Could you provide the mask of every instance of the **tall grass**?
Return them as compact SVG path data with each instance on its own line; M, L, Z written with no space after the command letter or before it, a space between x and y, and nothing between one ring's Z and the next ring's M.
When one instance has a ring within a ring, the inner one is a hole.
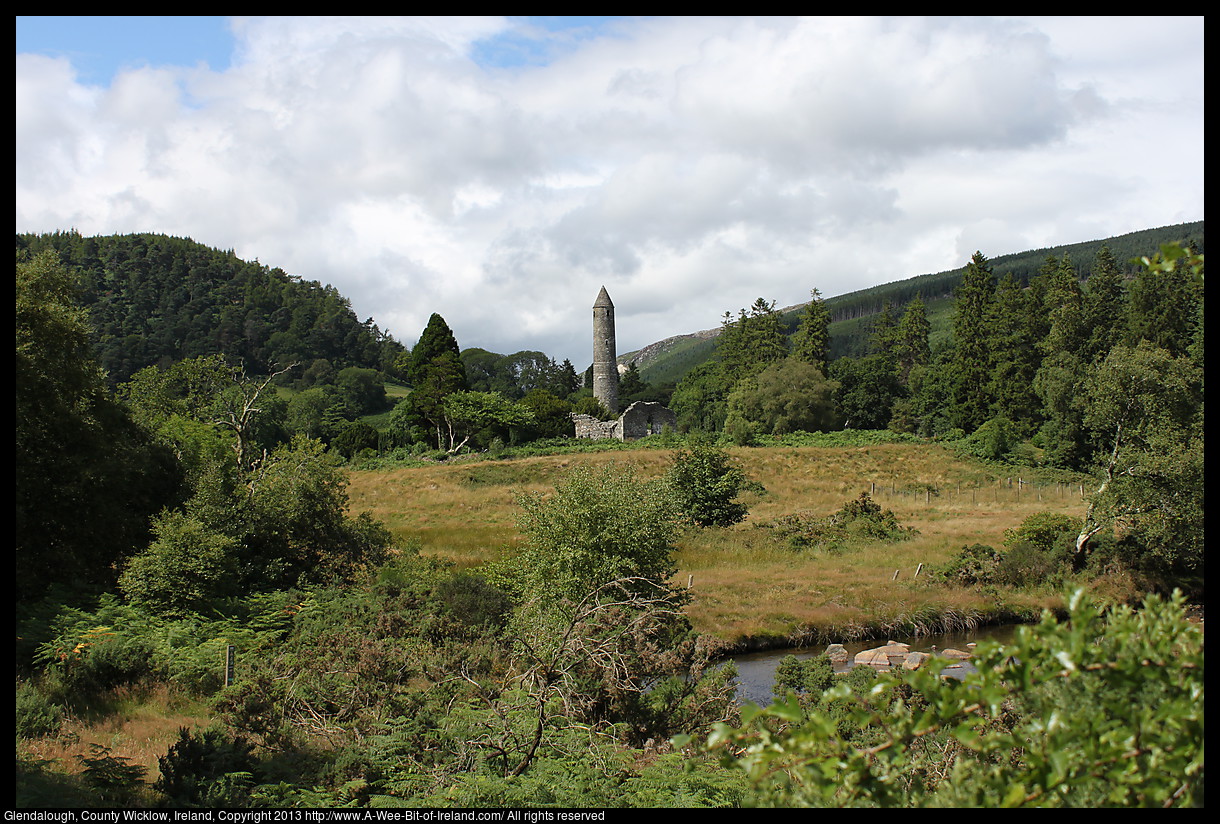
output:
M698 629L730 641L787 642L832 628L840 635L886 627L918 633L991 620L1058 604L1057 594L955 588L930 584L926 568L947 562L966 543L1001 544L1004 532L1038 511L1083 514L1079 487L973 461L934 443L858 443L847 446L778 446L728 450L750 479L761 483L765 491L746 494L750 517L732 528L686 529L677 541L678 584L692 583L689 614ZM384 522L401 543L418 543L422 551L469 567L512 556L518 541L516 497L525 492L548 492L567 470L578 464L630 463L642 477L660 476L673 461L670 449L638 449L372 471L352 472L350 490L353 512L367 511ZM796 550L759 525L791 513L827 516L864 492L919 534L903 542L857 541L827 549Z

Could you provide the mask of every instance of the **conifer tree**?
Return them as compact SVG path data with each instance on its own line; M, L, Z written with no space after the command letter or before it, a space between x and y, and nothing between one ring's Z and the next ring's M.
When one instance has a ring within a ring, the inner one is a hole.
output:
M991 365L990 348L995 296L995 280L989 261L982 253L976 251L966 269L961 282L955 292L954 327L954 350L951 363L953 391L953 408L951 418L956 426L971 433L990 417L991 399L989 392Z
M1129 285L1125 342L1133 347L1143 340L1176 356L1185 354L1194 334L1194 323L1199 314L1198 305L1203 301L1203 277L1190 266L1146 266Z
M1104 245L1096 257L1094 267L1086 283L1083 310L1083 324L1089 335L1080 356L1089 361L1104 357L1119 340L1122 332L1122 323L1125 300L1125 289L1121 272L1108 247Z
M468 387L465 370L457 342L451 330L439 314L433 313L426 327L411 353L409 375L413 388L408 400L412 418L421 424L425 423L435 430L438 448L444 448L445 417L443 404L446 397L455 392L466 391Z
M717 346L721 370L727 385L731 386L743 378L756 373L767 364L784 359L788 354L787 338L774 302L768 303L760 296L748 310L741 309L735 322L726 311L720 340Z
M931 358L930 341L930 326L924 301L917 295L908 305L897 326L895 353L898 362L899 378L903 385L908 385L911 370L915 367L927 364Z
M800 319L797 330L792 339L792 357L813 365L826 374L828 365L830 312L818 289L814 288L811 292L811 299Z
M992 329L991 355L993 364L988 391L993 400L992 416L1005 418L1017 425L1018 431L1024 435L1030 435L1040 420L1039 410L1040 404L1033 388L1034 381L1040 362L1036 336L1038 323L1031 298L1013 275L1009 274L1002 279L996 292L995 319Z

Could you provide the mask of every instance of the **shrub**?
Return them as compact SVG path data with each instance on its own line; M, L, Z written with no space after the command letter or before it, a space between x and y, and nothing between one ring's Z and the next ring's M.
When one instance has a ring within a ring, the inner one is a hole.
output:
M436 595L447 611L460 622L471 627L485 626L499 628L504 627L512 607L509 595L477 575L459 574L440 583L437 588Z
M963 451L973 456L989 460L1001 461L1007 458L1012 450L1020 442L1014 427L1011 421L1004 417L998 417L989 420L983 424L973 433L961 441L960 445Z
M1043 512L1029 516L1018 526L1005 530L1005 545L1011 547L1024 543L1045 552L1050 552L1065 534L1075 535L1079 527L1078 519L1059 513Z
M962 548L954 559L933 574L937 579L949 583L964 586L993 583L1002 557L993 547L976 543Z
M253 772L256 762L252 755L253 746L241 737L230 738L219 730L210 729L197 734L180 727L178 741L158 760L161 776L153 786L177 807L235 807L248 806L249 790L253 783Z
M1058 585L1061 574L1069 567L1075 538L1078 531L1078 521L1070 516L1057 513L1038 513L1028 517L1018 526L1005 531L1005 549L995 570L994 579L996 583L1011 586L1026 586L1036 584Z
M785 656L776 668L774 686L777 695L786 690L801 693L820 694L833 685L835 678L832 664L827 656L823 654L802 660L793 655Z
M850 537L862 537L886 540L903 540L917 533L915 529L901 526L892 511L883 509L872 500L868 492L863 492L857 499L847 502L840 511L831 516L832 523L843 528Z
M732 463L727 453L713 445L710 440L697 438L692 440L690 447L675 453L674 462L666 476L677 497L679 505L687 518L697 526L728 526L744 520L748 511L747 507L735 499L741 492L751 486L742 471Z
M864 539L890 541L905 540L918 533L916 529L900 525L892 510L882 510L866 491L859 498L847 502L838 512L826 517L820 517L808 512L785 515L758 526L774 530L780 537L785 538L793 549L816 547L835 549L851 539Z
M16 735L20 738L37 738L57 734L63 719L63 709L48 699L32 682L19 681L16 686Z

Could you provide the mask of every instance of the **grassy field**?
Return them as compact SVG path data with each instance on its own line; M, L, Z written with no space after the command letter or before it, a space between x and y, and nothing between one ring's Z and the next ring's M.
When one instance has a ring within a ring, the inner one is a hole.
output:
M747 494L750 517L732 528L687 529L677 543L678 584L692 584L689 614L698 629L734 644L772 646L825 637L861 636L884 629L932 629L998 619L1060 603L1058 591L1020 592L945 587L931 582L925 569L945 562L967 543L1002 545L1004 530L1043 510L1081 515L1080 487L1030 479L1030 475L971 462L938 445L906 443L850 447L773 447L728 450L750 478L762 484L766 492ZM423 553L447 558L466 568L513 555L518 540L516 496L526 492L549 492L567 469L577 464L631 463L644 478L660 476L672 461L672 450L640 450L352 472L349 491L352 512L368 511L388 526L401 544L417 542ZM919 535L900 542L851 544L832 550L796 550L759 525L794 512L828 516L865 491Z

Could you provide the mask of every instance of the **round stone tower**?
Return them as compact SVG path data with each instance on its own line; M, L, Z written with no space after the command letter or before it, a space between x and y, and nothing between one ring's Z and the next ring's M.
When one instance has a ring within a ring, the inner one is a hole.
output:
M612 413L618 413L618 393L619 379L616 350L614 310L614 306L604 286L603 286L593 306L593 395Z

